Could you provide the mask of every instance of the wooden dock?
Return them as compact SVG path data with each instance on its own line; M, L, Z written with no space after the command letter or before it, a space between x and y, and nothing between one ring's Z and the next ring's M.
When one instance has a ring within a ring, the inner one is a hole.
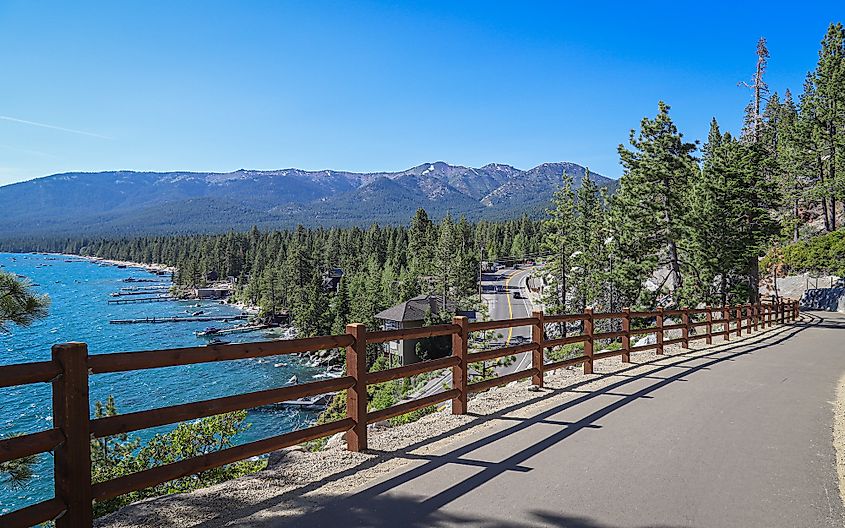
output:
M169 290L170 286L166 285L157 285L153 286L142 286L124 287L120 288L120 292L135 292L146 291L155 293L156 292Z
M141 298L119 299L114 299L106 301L109 304L128 304L143 303L160 302L173 301L180 300L176 297L172 296L162 296Z
M131 291L125 291L115 292L110 294L111 297L121 297L132 296L147 295L166 294L168 290L164 289L160 289L158 290L153 290Z
M228 322L247 319L248 315L237 315L235 316L206 316L184 317L156 317L137 319L110 320L109 324L157 324L170 323L193 322Z
M199 337L216 337L214 336L242 333L246 333L271 328L273 327L269 325L260 324L258 325L243 326L223 329L218 329L212 332L204 331L198 332L195 334Z

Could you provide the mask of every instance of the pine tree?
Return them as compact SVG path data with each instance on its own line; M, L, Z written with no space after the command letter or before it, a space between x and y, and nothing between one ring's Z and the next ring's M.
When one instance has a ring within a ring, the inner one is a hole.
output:
M762 246L767 245L778 226L771 217L770 211L776 209L779 203L777 192L779 188L777 174L777 120L779 116L779 102L776 96L771 100L772 109L769 113L764 112L763 105L769 93L764 77L769 55L765 39L760 37L757 47L757 63L752 84L744 84L753 90L753 97L746 110L744 131L742 139L747 151L742 163L733 168L742 175L742 221L745 227L745 236L741 239L744 245L746 260L747 292L748 298L753 304L759 301L759 258L766 251Z
M454 290L455 266L454 260L457 249L455 242L455 238L454 225L452 221L451 216L447 214L438 226L438 240L435 252L435 267L439 288L438 294L442 297L442 305L445 309L450 298L451 291Z
M602 220L604 213L599 189L591 177L588 169L582 179L581 184L576 194L575 209L575 223L574 227L575 251L572 258L572 263L575 268L573 285L577 300L576 311L580 312L589 306L594 306L602 291L602 274L605 259Z
M696 167L692 153L697 149L694 144L685 142L669 116L669 106L661 101L658 106L658 115L653 119L643 118L639 134L632 130L630 136L631 151L620 145L618 149L624 170L614 204L621 261L617 269L617 275L628 291L628 296L645 294L641 286L659 267L668 266L667 278L659 285L655 294L634 301L653 306L663 286L668 281L672 302L678 303L680 290L683 286L681 245L686 233L686 194L689 181Z
M837 228L836 209L838 199L845 202L845 27L840 23L831 23L822 42L816 69L811 74L809 79L812 89L807 95L807 104L812 110L812 134L820 150L821 169L823 173L823 199L827 198L829 205L829 221L827 227L831 232Z
M721 304L727 304L731 293L737 282L745 283L746 250L744 246L747 242L742 201L744 191L743 186L748 179L746 172L754 170L750 150L727 133L722 134L717 123L713 118L704 153L701 171L696 171L691 186L689 224L689 249L692 268L695 272L696 282L690 285L688 296L693 299L712 303L715 298Z
M0 271L0 334L9 332L8 324L12 323L21 326L28 326L38 319L46 316L50 301L46 295L39 295L33 291L29 284L21 281L11 274Z
M544 272L548 274L546 278L547 285L544 289L543 305L548 313L566 313L568 305L567 301L568 290L571 286L569 281L571 274L571 255L574 250L575 244L573 240L575 232L575 196L572 188L573 180L571 175L564 173L562 177L562 182L553 195L551 208L547 212L548 217L544 224L545 233L542 249L550 255L548 259Z

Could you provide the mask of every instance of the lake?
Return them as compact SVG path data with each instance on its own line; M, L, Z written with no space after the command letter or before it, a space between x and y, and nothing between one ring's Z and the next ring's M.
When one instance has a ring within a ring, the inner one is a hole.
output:
M77 258L53 255L0 253L0 270L28 277L38 292L48 294L52 301L48 316L27 328L12 326L10 334L0 334L0 365L50 359L51 345L71 341L87 342L91 354L196 346L208 342L193 333L211 325L222 327L236 323L109 324L110 319L185 316L201 310L206 315L236 315L242 312L235 307L214 301L173 301L109 306L110 294L126 287L146 287L170 282L123 282L128 278L170 281L140 268L120 268ZM294 356L281 356L90 376L91 406L112 394L121 413L284 386L294 374L303 383L324 370L308 366L304 359ZM52 427L51 391L48 383L0 389L0 435L34 432ZM251 410L247 421L253 426L236 441L241 443L291 431L312 424L318 414L309 410ZM4 513L53 497L52 460L51 454L41 454L38 461L35 478L19 490L0 482L0 512ZM226 335L226 341L239 342L268 340L261 332ZM137 433L143 438L165 429Z

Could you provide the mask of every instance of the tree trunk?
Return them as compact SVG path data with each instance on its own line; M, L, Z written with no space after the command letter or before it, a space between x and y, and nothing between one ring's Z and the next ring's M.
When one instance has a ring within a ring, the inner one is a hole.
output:
M818 175L821 188L826 193L821 195L821 205L822 205L825 228L828 232L832 231L828 206L826 192L826 183L824 167L822 161L820 152L817 152L817 161L819 173Z
M750 297L749 301L753 304L758 302L759 296L759 265L757 257L754 255L749 256L748 269L748 282L750 293Z
M682 281L677 246L674 241L669 241L668 245L668 249L673 286L673 297L675 292L679 290L682 286ZM674 298L673 301L678 302L678 298Z

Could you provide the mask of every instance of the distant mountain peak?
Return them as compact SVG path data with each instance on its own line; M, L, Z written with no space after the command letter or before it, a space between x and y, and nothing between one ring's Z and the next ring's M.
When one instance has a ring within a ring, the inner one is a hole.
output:
M241 168L232 172L144 171L69 172L0 187L0 233L9 238L25 236L134 235L185 232L216 232L234 229L292 227L299 223L307 225L340 225L380 223L407 223L417 208L425 207L433 218L449 213L475 220L484 218L499 219L524 214L541 215L566 170L579 184L585 167L569 162L548 162L524 171L507 164L492 163L476 168L434 161L396 172L358 173L325 169L311 171L293 168L264 171ZM616 182L593 172L590 177L600 185L615 189Z

